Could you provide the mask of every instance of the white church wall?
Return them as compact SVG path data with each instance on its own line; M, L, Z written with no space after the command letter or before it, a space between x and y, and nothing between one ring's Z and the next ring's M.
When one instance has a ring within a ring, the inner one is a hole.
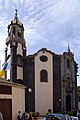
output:
M45 52L45 54L42 53L44 52L40 51L35 57L35 77L36 75L35 80L35 110L41 113L42 114L46 114L46 113L48 109L52 109L53 112L53 64L52 59L53 61L52 56L49 52ZM47 70L48 74L48 82L40 82L40 71L43 69ZM40 60L40 56L43 55L47 56L48 57L48 61L46 62L41 62Z

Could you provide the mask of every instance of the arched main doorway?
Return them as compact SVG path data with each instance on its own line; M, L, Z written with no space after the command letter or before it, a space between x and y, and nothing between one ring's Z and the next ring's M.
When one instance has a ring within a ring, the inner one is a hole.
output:
M66 111L71 111L71 97L72 96L68 95L66 97Z

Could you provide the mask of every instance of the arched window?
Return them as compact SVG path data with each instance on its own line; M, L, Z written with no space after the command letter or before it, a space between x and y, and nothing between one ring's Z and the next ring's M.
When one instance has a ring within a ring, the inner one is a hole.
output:
M19 53L17 56L17 64L19 65L23 65L23 60L21 55Z
M21 37L21 28L18 28L18 36Z
M13 27L13 33L15 36L15 27Z
M68 57L67 62L67 68L70 68L70 61Z
M48 72L47 71L43 69L43 70L40 71L40 82L48 82Z

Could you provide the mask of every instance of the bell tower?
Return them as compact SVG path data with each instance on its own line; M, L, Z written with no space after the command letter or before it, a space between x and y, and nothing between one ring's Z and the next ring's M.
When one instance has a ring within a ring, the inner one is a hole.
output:
M17 82L23 84L23 74L24 68L24 64L23 60L24 62L24 58L26 55L26 45L24 37L24 28L22 23L20 22L18 17L17 16L17 8L16 11L14 19L11 21L10 25L8 25L8 36L6 40L7 49L5 51L5 58L6 60L8 56L11 55L11 62L10 77L10 81L15 82ZM7 72L5 76L6 78L7 80Z

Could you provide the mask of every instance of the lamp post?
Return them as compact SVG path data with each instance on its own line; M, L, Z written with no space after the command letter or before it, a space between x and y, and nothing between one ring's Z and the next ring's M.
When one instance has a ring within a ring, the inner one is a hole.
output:
M27 88L27 92L26 105L26 111L30 111L32 108L32 98L31 100L32 96L32 91L33 91L31 87L29 87Z
M59 113L61 110L61 98L59 98Z

